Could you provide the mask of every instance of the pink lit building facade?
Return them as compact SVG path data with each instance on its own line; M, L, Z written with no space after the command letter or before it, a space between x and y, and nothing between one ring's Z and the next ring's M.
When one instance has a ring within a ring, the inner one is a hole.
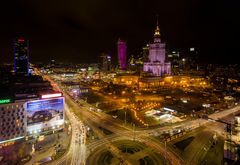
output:
M149 54L148 56L149 60L148 62L144 62L143 71L152 73L152 75L157 76L170 75L171 73L171 64L170 62L166 62L165 55L166 57L165 44L166 43L162 43L160 37L160 30L158 24L154 34L154 42L150 44L149 45Z
M127 65L126 62L126 57L127 49L126 42L120 39L119 39L117 43L118 47L118 56L119 66L121 70L125 70Z

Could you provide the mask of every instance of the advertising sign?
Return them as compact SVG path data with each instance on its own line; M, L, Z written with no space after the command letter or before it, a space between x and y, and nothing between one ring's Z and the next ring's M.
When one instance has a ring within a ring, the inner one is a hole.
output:
M26 107L27 111L27 123L28 127L31 131L35 131L35 129L41 130L50 127L54 127L58 124L63 122L59 122L59 121L63 121L64 100L64 98L62 97L58 97L56 98L44 99L36 100L28 102L27 103Z

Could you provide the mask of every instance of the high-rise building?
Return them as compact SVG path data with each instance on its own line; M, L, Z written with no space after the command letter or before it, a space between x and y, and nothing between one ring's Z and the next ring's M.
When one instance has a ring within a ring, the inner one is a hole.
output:
M181 61L180 60L180 53L177 51L172 51L168 53L168 60L171 62L172 68L178 68Z
M111 56L105 53L103 53L101 54L102 62L102 67L101 65L102 71L111 71Z
M149 48L149 44L147 44L143 47L142 48L142 60L145 62L149 61L148 60Z
M25 39L21 37L22 38L16 38L16 40L14 42L14 71L15 75L21 75L28 76L29 74L29 44L28 40Z
M199 57L198 53L197 48L192 47L190 48L189 49L189 58L188 56L189 60L190 69L197 69L197 66L199 63L198 64L199 60L198 62Z
M126 68L126 57L127 49L126 42L122 40L121 41L120 37L117 43L118 47L118 55L119 65L120 69L125 70Z
M143 71L152 73L152 75L157 76L161 76L165 74L171 74L171 64L170 62L166 62L165 58L166 54L165 47L165 43L163 43L161 42L160 33L160 29L157 22L157 26L154 35L154 42L150 44L149 45L149 56L148 54L149 61L144 63Z

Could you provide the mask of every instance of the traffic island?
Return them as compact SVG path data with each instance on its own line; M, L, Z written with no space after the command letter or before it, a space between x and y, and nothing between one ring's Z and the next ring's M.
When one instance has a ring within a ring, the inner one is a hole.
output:
M164 157L158 153L154 150L148 147L144 144L136 141L124 140L120 140L122 141L115 141L110 144L104 144L101 146L92 151L87 160L87 165L97 164L99 165L120 164L124 163L128 163L136 165L155 165L153 164L163 165L164 163Z

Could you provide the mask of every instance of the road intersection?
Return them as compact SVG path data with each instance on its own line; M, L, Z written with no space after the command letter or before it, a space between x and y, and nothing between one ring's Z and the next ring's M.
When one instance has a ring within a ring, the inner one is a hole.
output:
M70 160L72 165L78 164L83 165L86 163L86 159L97 147L106 146L108 145L112 147L111 142L119 140L135 140L143 143L148 146L153 148L160 154L165 156L168 161L172 164L176 165L185 164L185 161L181 158L182 157L170 149L167 149L163 142L161 143L155 139L152 135L156 132L165 132L173 129L177 126L186 129L194 129L212 122L207 120L201 119L197 119L189 121L182 122L181 124L176 124L169 126L162 127L150 129L138 129L136 130L120 121L112 118L112 117L104 113L100 112L94 112L90 110L91 105L85 102L84 104L79 104L65 92L63 92L67 106L68 106L65 111L67 116L70 120L72 127L72 140L68 152L61 158L54 163L57 164L64 164ZM210 118L215 119L219 119L229 115L238 112L240 109L240 105L236 106L236 107L216 113L209 115ZM97 132L100 139L92 141L91 143L87 143L86 138L86 128L84 124L89 126L93 131ZM100 126L114 133L107 136L102 135L98 128ZM53 82L49 77L46 78ZM57 84L57 88L60 89L58 86Z

